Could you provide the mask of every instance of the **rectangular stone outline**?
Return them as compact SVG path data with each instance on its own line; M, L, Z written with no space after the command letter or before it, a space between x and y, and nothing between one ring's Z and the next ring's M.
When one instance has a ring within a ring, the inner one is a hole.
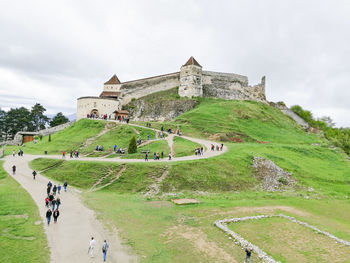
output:
M321 230L307 223L298 220L293 217L282 214L277 215L266 215L250 216L239 218L235 218L219 220L215 221L214 225L223 231L227 234L233 237L235 243L243 248L250 247L257 255L262 262L267 263L281 263L275 260L265 252L257 246L251 243L235 232L229 229L226 225L228 223L243 222L241 221L256 220L267 218L278 217L287 219L293 222L311 229L317 233L322 234L332 239L337 242L350 247L350 242L339 238L325 231L321 231Z

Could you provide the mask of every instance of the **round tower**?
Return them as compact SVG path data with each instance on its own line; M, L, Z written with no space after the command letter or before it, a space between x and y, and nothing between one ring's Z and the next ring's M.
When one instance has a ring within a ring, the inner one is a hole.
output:
M202 97L203 93L202 84L202 66L191 56L187 62L181 67L180 72L180 84L178 94L182 97Z

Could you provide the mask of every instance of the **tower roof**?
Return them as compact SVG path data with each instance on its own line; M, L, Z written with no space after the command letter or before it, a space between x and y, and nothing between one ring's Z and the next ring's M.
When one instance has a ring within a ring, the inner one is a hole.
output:
M195 59L192 55L188 60L183 66L193 65L197 66L202 67Z
M115 73L110 79L111 80L109 80L103 84L106 84L104 85L109 84L120 84L121 83Z

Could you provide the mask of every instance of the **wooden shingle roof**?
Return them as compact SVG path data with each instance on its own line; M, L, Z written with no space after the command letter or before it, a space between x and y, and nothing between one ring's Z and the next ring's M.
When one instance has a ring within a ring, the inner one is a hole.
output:
M111 80L109 80L103 84L107 85L106 84L108 85L109 84L120 84L121 83L116 75L115 74L109 79Z
M193 58L195 57L191 56L188 61L183 65L186 66L191 65L195 65L201 67L203 67Z

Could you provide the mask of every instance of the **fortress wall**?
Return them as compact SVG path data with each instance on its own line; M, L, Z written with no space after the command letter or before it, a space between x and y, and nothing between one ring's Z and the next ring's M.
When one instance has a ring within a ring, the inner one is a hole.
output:
M147 95L153 93L157 92L171 89L180 85L179 78L179 72L175 72L177 73L172 73L138 80L127 82L122 83L121 89L120 89L123 94L123 105L124 105L131 101L132 97L136 99Z
M46 129L40 130L38 133L44 136L46 136L50 134L53 134L70 126L75 123L75 120L59 125L55 126L56 127L51 127Z
M78 99L77 104L77 114L76 119L78 120L82 118L86 118L87 114L90 114L93 109L97 109L99 113L99 115L104 114L111 115L116 110L121 109L121 104L119 100L106 98L94 97L83 97Z
M224 99L229 100L252 100L265 101L265 82L254 86L248 86L248 78L245 76L229 73L223 73L215 72L203 71L202 81L203 85L203 97L212 97Z

